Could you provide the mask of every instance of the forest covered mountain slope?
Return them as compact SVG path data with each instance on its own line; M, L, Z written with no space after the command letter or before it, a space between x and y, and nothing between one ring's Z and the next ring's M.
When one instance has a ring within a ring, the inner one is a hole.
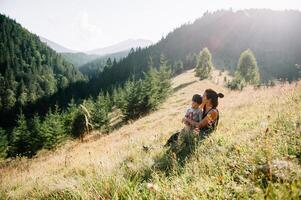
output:
M40 40L38 36L29 32L19 24L13 20L3 15L0 15L0 110L1 116L5 116L1 113L14 109L18 112L20 108L34 102L40 98L52 95L60 89L66 88L73 83L84 80L83 75L70 63L65 60L61 55L57 53Z
M212 59L215 66L220 69L226 69L232 72L235 71L240 54L247 49L251 49L255 54L258 64L261 76L261 82L267 82L273 79L282 79L295 80L298 76L296 64L300 64L301 42L298 38L301 33L301 12L296 10L277 11L266 9L250 9L237 11L227 10L221 10L213 12L208 12L192 23L188 23L176 28L165 36L157 43L146 48L134 50L125 58L100 74L98 78L94 78L92 82L105 87L127 79L131 75L136 74L138 77L142 72L147 70L149 57L152 57L155 65L159 63L161 54L165 55L175 71L177 62L183 62L184 66L189 68L194 54L199 54L200 50L207 47L212 54Z

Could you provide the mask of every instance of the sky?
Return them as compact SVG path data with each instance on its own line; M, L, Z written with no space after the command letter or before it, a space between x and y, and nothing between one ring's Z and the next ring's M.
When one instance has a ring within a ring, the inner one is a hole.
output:
M38 35L42 36L67 48L78 51L85 51L112 45L124 40L130 39L147 39L156 42L171 31L176 28L185 23L192 22L196 19L201 17L205 11L213 11L223 9L230 9L236 10L252 8L267 8L275 10L281 10L288 9L301 10L301 0L0 0L0 13L6 15L15 20L30 31Z

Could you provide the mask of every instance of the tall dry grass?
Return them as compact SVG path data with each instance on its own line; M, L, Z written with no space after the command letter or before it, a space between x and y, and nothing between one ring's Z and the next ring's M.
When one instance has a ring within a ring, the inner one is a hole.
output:
M223 199L236 198L240 199L257 198L284 199L289 198L296 199L300 198L301 186L300 158L301 146L301 134L298 129L301 123L301 88L300 83L278 85L272 88L261 88L256 90L251 87L245 89L241 92L235 91L229 91L223 87L223 77L216 71L212 80L199 81L194 75L193 71L188 71L178 76L173 79L174 94L156 111L142 118L132 122L116 130L112 134L104 136L97 132L86 138L86 142L71 141L52 152L41 152L33 159L21 158L9 161L2 161L0 169L0 187L1 199L142 199ZM220 101L219 109L221 113L221 120L217 131L201 142L193 152L187 156L185 162L180 164L176 155L168 153L163 146L170 135L184 126L180 121L189 105L193 94L202 92L207 88L212 88L225 94L225 98Z

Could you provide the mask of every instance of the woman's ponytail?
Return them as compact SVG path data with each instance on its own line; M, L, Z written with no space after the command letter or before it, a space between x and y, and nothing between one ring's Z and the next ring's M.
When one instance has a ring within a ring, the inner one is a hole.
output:
M220 98L223 98L224 96L224 94L220 93L219 93L216 95Z

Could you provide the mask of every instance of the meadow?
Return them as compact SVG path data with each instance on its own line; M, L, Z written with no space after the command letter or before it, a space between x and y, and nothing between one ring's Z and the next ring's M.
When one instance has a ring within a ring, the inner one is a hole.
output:
M227 74L215 71L212 79L200 81L194 75L193 69L181 74L172 79L174 92L157 110L137 120L131 122L114 131L108 135L95 131L85 137L83 144L77 140L70 140L58 148L52 151L40 151L33 159L19 158L4 160L0 162L0 199L301 199L301 82L285 83L279 83L272 87L263 87L257 88L247 87L240 91L231 91L224 87L223 77ZM170 152L163 146L171 134L183 128L181 120L186 110L190 105L192 95L198 93L202 94L208 87L225 94L225 98L219 100L220 122L217 130L197 145L193 151L188 154L180 161L176 154Z

